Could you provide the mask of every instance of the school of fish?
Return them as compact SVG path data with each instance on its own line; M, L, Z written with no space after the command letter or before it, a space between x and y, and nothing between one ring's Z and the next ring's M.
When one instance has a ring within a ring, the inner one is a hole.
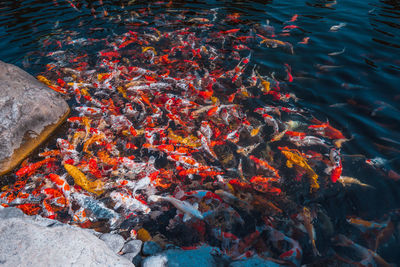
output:
M354 217L348 218L348 223L377 238L368 248L358 244L333 228L327 245L322 246L316 228L321 229L317 222L333 227L331 220L319 206L294 197L297 190L308 199L315 199L324 187L343 187L351 183L369 187L355 178L343 176L341 145L350 138L323 119L318 119L296 103L297 99L289 87L293 79L291 66L282 62L282 74L270 73L255 64L256 50L262 47L271 53L278 51L293 55L297 45L307 45L309 37L301 37L295 45L284 39L299 28L295 23L302 18L296 14L278 29L268 23L248 25L238 13L220 15L217 10L200 11L196 14L181 12L152 15L150 8L143 8L131 13L129 18L109 17L109 22L125 24L122 31L98 38L86 38L72 31L48 37L42 41L47 62L46 69L37 79L64 96L73 110L66 123L66 135L57 137L55 145L45 148L22 164L14 174L15 182L0 189L1 206L16 206L29 215L39 214L59 221L105 232L113 231L129 238L156 239L162 244L171 243L186 249L206 244L216 247L221 254L236 260L256 255L283 265L297 266L332 258L360 266L390 266L376 252L394 230L390 217L378 223ZM352 258L341 255L334 247L349 247L359 256ZM91 28L94 37L102 34L104 28ZM330 28L335 32L345 24Z

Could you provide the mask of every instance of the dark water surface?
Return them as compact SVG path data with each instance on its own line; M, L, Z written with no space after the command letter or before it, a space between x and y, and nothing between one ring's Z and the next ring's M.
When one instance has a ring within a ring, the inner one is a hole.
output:
M18 65L35 76L44 71L46 62L42 61L44 40L52 36L60 35L68 31L77 31L77 37L98 38L127 31L123 26L131 12L150 6L153 13L158 14L180 10L195 11L215 9L220 14L240 13L242 19L248 24L269 24L275 27L277 35L283 26L293 24L300 27L291 31L289 36L285 37L285 41L291 42L294 48L294 55L283 50L260 47L255 50L252 59L264 76L273 73L277 79L285 80L286 73L282 63L291 65L294 81L287 86L299 97L298 105L306 108L320 120L328 120L336 128L342 130L345 136L353 139L343 145L342 154L349 158L355 154L364 156L354 156L361 161L378 157L384 159L384 167L382 171L386 176L389 170L400 173L400 1L371 0L365 1L305 1L295 0L273 1L188 1L182 2L174 1L169 10L159 3L148 4L137 1L111 1L103 0L103 6L97 1L34 1L2 0L0 4L0 60ZM374 173L360 169L361 180L379 188L378 193L344 197L340 200L353 202L350 208L353 213L370 218L380 217L377 214L399 207L399 182L389 178L376 178ZM389 261L400 262L396 251L400 251L400 245L391 249L380 253ZM343 203L331 203L328 196L327 200L321 200L327 210L333 205L330 215L345 212L337 209ZM357 160L350 161L352 165L343 167L355 173L343 173L348 176L357 173ZM335 31L330 28L345 22L345 26ZM287 22L297 13L297 20L291 23ZM308 44L298 43L303 39L309 37ZM69 2L76 3L76 9L71 6ZM103 30L93 30L98 27Z

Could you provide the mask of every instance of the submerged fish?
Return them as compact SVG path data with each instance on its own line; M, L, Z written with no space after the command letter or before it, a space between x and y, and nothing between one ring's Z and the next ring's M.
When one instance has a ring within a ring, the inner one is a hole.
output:
M328 53L329 56L334 56L342 54L345 52L345 47L340 51Z
M337 181L341 183L344 186L358 185L364 187L373 189L376 188L372 186L367 184L363 183L357 179L352 177L346 176L341 176Z
M111 228L115 228L120 219L120 215L116 212L113 210L106 207L103 203L83 194L74 193L72 196L74 200L78 202L80 206L90 211L93 215L95 219L105 219L109 220L109 221Z
M203 219L203 215L202 214L198 209L198 204L196 203L193 205L186 201L182 201L173 197L166 197L154 195L149 197L149 200L154 202L159 201L165 201L169 202L173 205L179 210L184 213L183 221L185 222L191 218L194 217L202 220Z
M348 24L346 23L342 23L344 22L340 23L337 25L332 26L330 29L330 31L337 31L342 28L346 26Z

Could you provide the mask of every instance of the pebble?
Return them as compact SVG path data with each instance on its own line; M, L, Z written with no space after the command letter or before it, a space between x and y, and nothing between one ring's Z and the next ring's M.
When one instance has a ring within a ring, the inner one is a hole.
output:
M140 254L138 254L130 261L136 266L141 266L142 261L143 259Z
M146 258L143 262L142 267L160 267L173 266L166 263L168 263L168 260L166 256L164 255L155 255L157 256L153 256Z
M262 259L262 258L255 256L257 257L248 258L244 260L236 261L230 263L229 267L277 267L282 266L274 262Z
M123 248L125 241L123 237L119 235L115 234L106 233L102 235L99 238L106 243L109 248L116 253L117 253Z
M19 209L12 207L8 208L5 208L0 211L0 219L16 218L20 218L24 217L24 213Z
M200 267L198 266L206 267L210 267L217 266L213 256L211 254L213 248L208 246L204 246L197 249L191 250L183 250L177 249L167 250L159 254L146 258L143 263L142 267L160 267L164 266L173 267L178 267L182 266L187 267Z
M126 258L131 261L140 253L142 246L143 242L140 240L132 240L126 243L125 244L121 250L122 256ZM137 265L136 263L135 265Z

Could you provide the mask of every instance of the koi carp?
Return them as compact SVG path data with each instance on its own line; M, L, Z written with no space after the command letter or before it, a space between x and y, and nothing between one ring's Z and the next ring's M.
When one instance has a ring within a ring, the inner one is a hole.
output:
M16 172L16 176L21 177L27 176L28 177L32 175L34 173L40 168L46 164L51 162L55 160L55 158L47 158L45 159L35 163L30 164L27 166L21 168Z
M125 209L129 211L139 211L145 213L143 214L148 214L151 210L147 205L138 200L134 197L130 196L129 194L115 191L114 191L110 194L110 198L116 203L114 207L114 209L116 209L122 206Z
M315 240L316 238L315 231L314 227L312 223L311 212L307 207L303 207L303 211L302 214L304 225L308 234L310 241L312 245L314 256L319 256L321 255L317 249Z
M279 258L292 264L295 266L300 266L300 265L302 258L302 254L303 252L299 244L296 240L293 239L288 237L281 232L267 225L268 226L265 226L269 232L270 239L274 246L278 248L282 247L281 243L284 242L288 243L291 248L287 251L283 253L279 256Z
M77 201L80 206L85 210L90 212L94 217L96 219L105 219L109 220L110 225L112 229L115 229L118 225L119 222L121 218L121 216L113 210L106 207L103 203L83 194L74 193L73 195L73 199Z
M69 175L73 178L75 183L80 186L85 190L92 193L99 195L100 195L104 192L103 187L104 189L104 184L105 183L100 180L91 181L87 178L85 174L81 172L78 168L72 165L68 164L64 164L64 167L67 171Z
M280 178L280 177L277 170L273 167L269 165L267 161L254 157L256 156L251 155L250 154L249 159L253 161L259 166L266 170L270 171L276 178Z
M65 94L69 93L64 89L61 87L54 84L45 77L41 75L38 75L37 78L39 81L45 84L50 88L57 92L64 94Z
M320 187L317 181L318 180L318 176L312 168L308 165L307 161L301 154L298 150L294 149L290 149L286 147L278 147L278 148L281 152L281 153L285 155L287 159L286 165L288 168L292 168L295 165L305 170L310 177L310 186L312 191L317 189Z
M154 195L153 195L149 197L149 200L153 202L164 201L170 202L173 206L179 210L184 213L183 221L185 222L192 218L193 217L202 220L204 219L202 214L198 209L198 204L196 203L193 205L186 201L182 201L173 197L165 197Z
M310 125L308 128L313 130L317 132L319 134L325 137L332 139L346 139L344 135L338 130L330 125L329 122L323 123L320 121L314 118L312 121L319 124L315 125Z
M68 183L65 178L65 175L61 176L58 175L53 173L50 173L48 176L49 179L55 184L58 189L62 190L67 200L70 199L71 191L70 185Z
M331 26L329 31L333 31L331 32L337 31L342 28L346 26L348 24L346 23L342 23L344 22L340 23L337 25Z
M387 228L388 223L379 223L371 221L364 220L360 218L352 217L351 217L347 219L347 221L348 223L356 227L361 231L364 233L368 231L379 230L377 231L384 229L386 226Z

